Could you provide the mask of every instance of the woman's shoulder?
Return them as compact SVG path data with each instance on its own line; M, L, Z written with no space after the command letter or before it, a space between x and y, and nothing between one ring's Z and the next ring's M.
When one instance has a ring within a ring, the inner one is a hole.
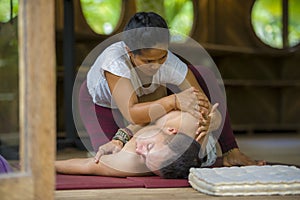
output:
M118 69L127 68L127 57L128 57L124 42L117 42L112 44L104 50L97 60L97 61L99 61L94 64L99 65L104 69L108 69L118 67Z
M112 44L105 49L101 54L102 59L106 59L106 60L108 59L109 60L118 58L124 56L122 55L126 55L127 53L124 42L120 41L121 42L117 42Z

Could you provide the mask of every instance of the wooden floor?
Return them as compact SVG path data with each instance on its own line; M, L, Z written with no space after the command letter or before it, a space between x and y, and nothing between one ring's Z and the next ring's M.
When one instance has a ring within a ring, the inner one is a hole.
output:
M196 191L191 188L177 188L155 189L150 189L139 188L135 189L109 189L87 190L75 190L55 191L55 200L89 200L98 199L129 200L158 199L162 200L167 199L178 200L199 199L218 200L216 199L229 200L243 200L247 199L260 200L293 200L300 199L300 195L276 196L253 196L241 197L243 196L235 197L219 197L206 195ZM240 148L243 152L255 159L263 159L272 162L278 162L290 164L300 165L300 134L261 134L249 136L237 135L236 137ZM89 156L87 152L74 149L65 149L57 153L57 159L62 159L76 157L84 157Z
M56 200L64 200L68 199L77 200L97 200L101 199L112 200L207 200L247 200L283 200L293 200L300 199L300 195L278 196L253 196L241 197L243 196L235 197L223 197L211 196L200 193L196 191L191 188L182 188L152 189L147 189L139 188L137 189L113 189L91 190L62 191L56 192Z

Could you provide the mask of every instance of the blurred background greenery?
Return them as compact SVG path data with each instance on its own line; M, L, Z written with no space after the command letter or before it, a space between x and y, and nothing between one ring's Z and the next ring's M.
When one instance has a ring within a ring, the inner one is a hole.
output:
M282 33L282 0L256 0L251 13L251 21L256 34L263 42L272 47L277 48L283 48ZM177 33L185 35L189 35L193 27L194 14L193 1L189 0L136 0L136 11L152 11L156 12L165 18L171 30ZM89 24L93 31L99 34L110 35L117 27L121 17L122 11L122 0L80 0L82 11L87 22ZM288 46L292 47L299 43L300 35L300 0L288 0ZM6 23L17 16L18 10L18 0L0 0L0 23ZM180 40L180 38L172 38L175 40Z
M282 33L282 27L283 29L282 20L282 0L257 0L253 7L251 19L254 30L257 35L263 42L272 47L277 48L283 48ZM288 3L288 46L292 47L299 43L300 35L300 0L289 0Z

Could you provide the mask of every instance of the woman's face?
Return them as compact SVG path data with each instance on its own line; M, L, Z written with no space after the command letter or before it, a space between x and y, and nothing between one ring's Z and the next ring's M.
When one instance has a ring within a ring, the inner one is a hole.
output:
M146 128L144 128L140 131L139 135L136 140L136 153L141 156L144 160L146 165L151 171L155 171L159 169L161 163L169 157L172 152L169 148L167 144L167 140L174 136L177 132L178 131L172 128L165 128L161 129L156 127L157 126L150 126Z
M168 55L168 51L163 49L155 48L151 48L147 49L142 49L140 52L140 54L137 54L129 53L131 60L135 67L143 73L148 76L152 76L157 72L160 67L166 60Z

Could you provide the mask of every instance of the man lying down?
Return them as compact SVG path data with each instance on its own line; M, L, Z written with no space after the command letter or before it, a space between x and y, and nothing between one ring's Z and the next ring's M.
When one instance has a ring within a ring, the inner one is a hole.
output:
M210 117L210 123L209 130L204 131L205 134L197 135L199 124L198 120L190 114L186 112L176 111L169 112L152 124L142 128L136 132L133 136L124 146L121 150L116 153L105 155L101 155L101 146L95 158L85 158L56 161L55 166L57 172L65 174L78 174L95 175L119 177L138 176L146 176L155 174L165 178L187 178L191 167L200 167L213 165L217 157L216 152L216 145L217 138L214 138L211 132L218 129L221 123L221 116L219 112L216 108L216 103L211 110ZM109 143L105 145L111 145L111 141Z

